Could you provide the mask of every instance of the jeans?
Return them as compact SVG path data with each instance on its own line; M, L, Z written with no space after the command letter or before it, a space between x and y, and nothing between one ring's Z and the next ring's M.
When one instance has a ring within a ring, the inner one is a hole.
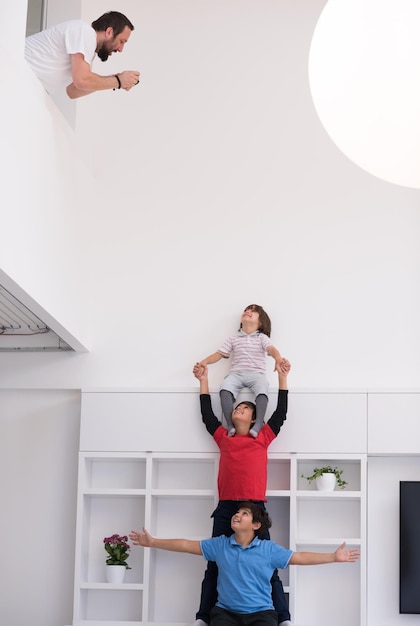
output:
M234 613L218 607L214 607L211 612L211 626L277 626L277 613L273 610L261 611L253 613L247 614Z
M201 619L208 624L210 623L210 611L215 606L217 599L217 581L218 569L215 562L209 561L204 576L202 583L200 606L195 619ZM238 501L219 501L218 506L212 514L213 522L213 537L224 535L229 536L233 534L231 527L231 518L237 511L238 505ZM279 577L276 568L271 579L273 604L278 616L278 624L286 620L290 620L290 615L282 583ZM265 509L265 502L257 502L261 507ZM269 531L262 539L270 539Z

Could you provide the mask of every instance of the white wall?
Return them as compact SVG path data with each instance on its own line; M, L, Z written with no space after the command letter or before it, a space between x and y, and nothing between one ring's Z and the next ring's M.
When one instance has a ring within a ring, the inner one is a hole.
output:
M102 92L78 101L77 138L82 157L92 166L97 186L92 197L75 171L76 190L66 185L64 209L75 237L85 237L73 251L60 245L47 251L59 265L42 269L48 279L38 295L53 304L47 285L72 293L71 313L80 312L91 351L89 355L9 355L0 361L0 381L4 387L34 386L71 387L101 386L192 387L191 365L212 350L237 326L241 309L251 301L263 303L273 320L273 340L294 364L293 385L297 388L416 388L420 373L419 329L420 303L417 287L419 264L419 191L398 187L373 178L348 161L331 142L316 117L308 89L307 58L311 35L325 0L253 0L216 2L120 0L113 5L127 14L136 27L123 53L95 66L98 72L111 73L124 68L141 69L141 84L130 92ZM30 245L16 226L10 229L10 268L22 258L18 252ZM82 16L91 21L104 11L102 0L85 0L82 4ZM60 212L56 202L35 226L51 228ZM74 285L68 279L72 263L78 263L83 281ZM16 134L16 153L28 149L28 135ZM217 387L224 371L221 364L212 369L212 384ZM31 194L22 191L22 203L30 200ZM18 268L22 280L30 268ZM33 184L42 177L36 167Z
M370 457L368 463L368 574L367 578L368 592L368 626L375 626L379 624L383 626L412 626L419 623L419 615L399 615L399 481L420 480L420 457L418 456Z
M307 57L311 34L325 0L219 0L211 2L188 0L114 0L113 9L124 11L137 26L123 54L95 67L104 74L137 67L142 73L141 84L130 92L102 92L77 102L76 145L70 151L59 138L70 130L57 119L50 127L50 104L39 85L7 50L0 50L0 69L8 87L1 120L3 200L0 207L3 228L0 267L91 346L89 354L0 354L0 388L16 392L16 411L27 413L33 398L21 389L38 389L46 403L52 390L88 387L195 387L190 371L194 361L213 351L237 325L241 309L252 301L263 304L273 320L273 340L294 365L290 381L293 389L387 388L418 388L420 369L419 332L419 191L401 188L373 178L348 161L330 141L315 115L308 88ZM42 439L42 414L32 411L24 429L15 418L9 421L9 438L1 437L1 457L8 449L11 436L22 460L54 450L62 458L64 481L72 490L75 480L75 441L67 448L65 419L52 441ZM60 626L44 600L45 582L31 569L22 588L32 596L23 604L10 594L6 607L9 625L30 623L34 626ZM47 517L54 529L61 527L63 507L73 525L75 512L66 492L43 489L39 496L45 515L30 522L31 534L40 535ZM72 591L70 578L49 581L49 590L63 595L59 613L67 618ZM8 3L5 23L16 25L16 35L23 36L21 4ZM31 486L15 475L9 493L20 494L22 506L31 501ZM105 11L101 0L83 0L82 15L90 21ZM379 573L373 585L394 587L389 572L397 567L395 562ZM377 531L382 549L393 540L392 529L382 524ZM212 388L217 388L225 369L218 363L211 369ZM27 544L17 545L16 561L27 563ZM10 522L22 539L20 511ZM369 550L369 564L378 557L379 544ZM35 597L42 597L46 611L36 609ZM394 615L388 626L400 626L402 619ZM53 536L54 547L61 549L61 537Z
M1 390L0 395L0 418L1 440L0 468L2 479L2 502L0 524L3 547L3 557L0 564L0 574L2 582L0 609L0 623L9 626L63 626L71 623L73 598L74 552L79 430L80 424L80 392L51 390Z

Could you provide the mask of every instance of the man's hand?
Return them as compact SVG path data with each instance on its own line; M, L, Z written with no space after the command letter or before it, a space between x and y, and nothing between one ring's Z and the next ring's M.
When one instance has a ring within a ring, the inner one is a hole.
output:
M128 91L133 87L139 83L140 79L140 73L137 71L124 71L117 74L118 77L121 83L121 88Z

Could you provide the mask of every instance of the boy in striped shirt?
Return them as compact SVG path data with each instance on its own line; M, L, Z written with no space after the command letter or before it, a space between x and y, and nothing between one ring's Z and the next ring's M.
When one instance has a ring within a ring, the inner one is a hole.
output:
M285 360L270 340L271 330L271 320L261 305L251 304L242 312L240 327L236 335L230 336L217 351L196 364L200 368L217 362L223 358L232 358L228 375L224 379L220 391L221 406L226 422L229 436L235 436L235 430L232 420L233 407L238 393L245 387L251 389L255 397L256 411L255 423L250 431L250 435L256 438L264 423L264 419L268 401L268 392L269 386L266 374L266 355L271 356L275 362L274 371L280 372L285 364Z

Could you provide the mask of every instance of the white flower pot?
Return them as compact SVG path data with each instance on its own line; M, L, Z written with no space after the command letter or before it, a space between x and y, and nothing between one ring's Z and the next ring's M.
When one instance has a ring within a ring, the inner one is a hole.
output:
M336 486L336 477L334 473L324 473L316 479L316 485L318 490L323 491L333 491Z
M125 575L126 569L125 565L106 565L106 580L108 583L119 584L123 583Z

